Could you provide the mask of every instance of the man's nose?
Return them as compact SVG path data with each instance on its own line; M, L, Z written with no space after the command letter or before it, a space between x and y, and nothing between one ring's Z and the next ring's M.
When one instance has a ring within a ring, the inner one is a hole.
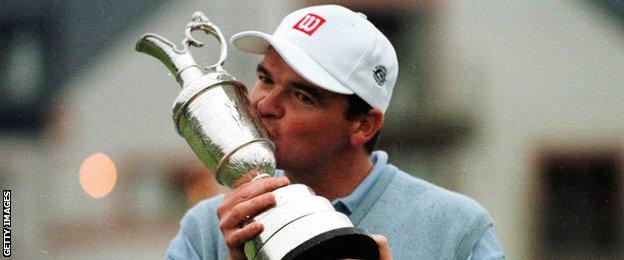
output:
M262 118L278 118L284 115L284 110L282 104L282 95L279 91L273 90L264 92L259 98L259 100L257 103L257 111Z

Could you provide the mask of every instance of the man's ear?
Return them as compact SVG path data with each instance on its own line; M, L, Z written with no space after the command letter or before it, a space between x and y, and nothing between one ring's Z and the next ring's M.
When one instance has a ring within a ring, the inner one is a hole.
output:
M352 146L364 146L368 141L372 139L379 130L383 124L384 116L382 112L377 108L372 108L366 115L359 118L355 119L354 123L352 127L351 137L350 141Z

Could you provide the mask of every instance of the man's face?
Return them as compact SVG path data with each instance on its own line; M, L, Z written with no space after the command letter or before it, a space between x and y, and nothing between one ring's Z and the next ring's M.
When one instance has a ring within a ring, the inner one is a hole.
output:
M276 144L276 156L278 167L287 171L309 171L327 162L350 146L350 135L353 122L345 119L345 111L347 107L347 97L324 90L307 81L290 68L281 58L275 50L271 49L266 53L262 62L258 65L257 74L258 79L251 93L251 100L254 111L259 117L266 128L270 138Z

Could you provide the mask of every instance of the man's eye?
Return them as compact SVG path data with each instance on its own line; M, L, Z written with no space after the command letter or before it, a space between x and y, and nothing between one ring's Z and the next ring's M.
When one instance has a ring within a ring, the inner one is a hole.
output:
M300 92L296 92L295 95L299 100L305 103L314 104L314 100L305 94Z
M273 83L272 80L265 75L258 75L258 80L262 82L262 83L269 84Z

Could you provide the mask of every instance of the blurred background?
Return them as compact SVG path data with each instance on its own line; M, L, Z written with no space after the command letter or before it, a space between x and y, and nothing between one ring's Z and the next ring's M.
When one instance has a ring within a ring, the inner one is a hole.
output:
M12 191L12 256L18 259L161 259L185 211L200 200L222 191L175 130L171 118L171 106L180 88L161 63L133 49L140 35L151 31L178 43L193 12L201 9L227 36L248 29L272 32L283 16L302 6L323 3L340 3L363 13L391 39L399 56L400 74L379 146L390 154L390 161L414 175L476 199L488 209L494 219L496 232L509 259L592 258L622 258L624 254L624 2L615 0L489 1L407 1L222 1L212 0L171 2L160 0L122 1L47 1L25 0L0 2L0 185ZM231 50L225 68L248 86L254 82L257 57ZM194 52L197 60L209 65L216 61L217 43L212 38L209 45Z

